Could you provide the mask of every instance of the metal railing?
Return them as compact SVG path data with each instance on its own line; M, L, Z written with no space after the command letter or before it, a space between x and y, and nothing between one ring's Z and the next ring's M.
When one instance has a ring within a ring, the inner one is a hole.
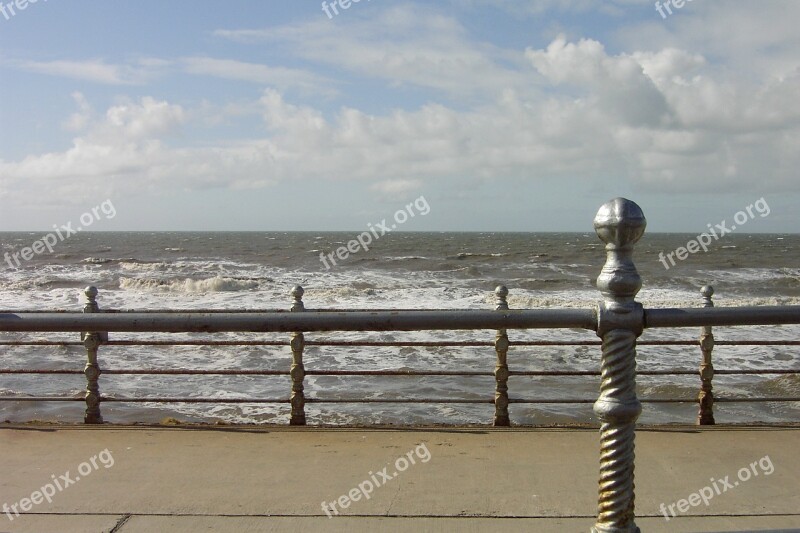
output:
M713 288L703 287L703 308L675 309L644 309L635 299L642 282L632 260L633 247L643 234L647 221L637 204L619 197L602 206L594 220L595 231L606 245L606 262L596 283L604 298L596 309L508 309L506 287L496 289L497 304L495 310L305 310L302 287L293 288L294 301L289 311L179 311L136 312L101 311L97 303L97 289L89 286L83 313L57 312L0 312L0 332L79 332L88 357L83 371L87 383L84 398L0 396L0 401L86 401L85 423L103 423L100 404L106 402L289 403L291 407L290 425L306 425L305 403L326 403L487 403L495 405L494 425L510 426L508 407L511 403L590 403L601 422L600 490L597 522L593 531L636 531L633 502L634 436L642 402L636 395L636 343L645 328L702 327L700 341L651 341L640 345L699 345L701 350L699 406L698 424L714 424L713 407L715 401L800 401L800 398L714 398L712 384L714 374L797 373L779 369L753 371L743 370L714 371L711 355L715 343L711 326L800 324L800 306L717 308L712 303ZM305 370L303 352L307 346L494 346L496 358L495 372L387 370ZM138 369L101 371L97 353L100 346L127 345L156 346L231 345L290 346L292 357L290 370L240 370ZM361 400L305 398L304 377L312 375L376 375L463 376L494 375L495 383L494 399L435 399L365 398ZM290 375L291 389L289 398L111 398L100 395L100 374ZM556 346L597 344L601 346L600 371L509 371L507 356L511 346ZM508 378L512 375L539 376L600 375L600 393L597 399L527 399L508 398ZM306 341L303 333L343 331L421 331L426 330L496 330L495 342L424 342ZM218 333L222 332L291 333L289 341L110 341L109 332ZM601 342L509 341L508 329L549 329L574 328L596 332ZM0 374L78 373L70 370L0 369ZM638 372L643 375L683 375L697 373L687 370ZM66 343L7 341L0 345L45 345ZM798 345L794 341L751 341L755 345L775 344ZM652 402L688 401L684 399L645 399Z
M215 340L212 333L207 339L155 340L110 340L106 331L95 348L93 339L85 336L82 341L36 340L0 340L0 346L19 347L25 346L46 347L84 346L87 350L87 365L86 369L0 368L0 375L75 375L88 373L85 393L80 396L0 396L2 402L86 402L85 423L101 423L100 403L141 403L291 404L294 397L294 409L288 421L294 425L305 425L305 404L381 403L387 404L492 404L495 409L493 424L497 426L511 426L509 404L593 404L597 398L565 397L513 397L509 395L509 377L600 377L600 370L517 370L508 367L508 351L528 347L560 347L601 346L601 341L581 340L512 340L505 329L498 329L494 341L441 341L305 340L299 347L300 337L284 340ZM93 350L114 347L175 347L179 346L262 347L291 348L293 341L295 345L291 367L281 369L120 368L99 363ZM306 347L355 348L491 348L496 353L494 370L422 369L345 370L320 367L305 369L303 356ZM236 397L232 398L199 398L195 396L99 396L99 375L202 376L290 376L293 368L296 375L287 388L287 395L279 398ZM419 398L306 397L302 390L305 376L442 377L494 377L494 396L480 399L423 397ZM800 402L800 397L788 396L714 396L712 384L714 375L773 375L800 374L800 370L768 368L758 369L714 369L710 355L714 346L800 346L800 341L778 340L714 341L711 326L704 326L699 340L660 340L638 341L636 346L697 346L702 354L699 372L699 391L697 397L654 397L640 398L641 403L675 404L691 402L700 404L696 423L703 425L714 424L714 403ZM683 376L698 375L698 370L678 368L657 370L637 369L638 376ZM97 288L90 287L84 290L87 302L84 313L100 313ZM497 311L508 311L508 288L500 285L495 291ZM306 311L302 300L303 288L298 286L293 289L292 310ZM241 311L204 310L187 313L191 315L243 315ZM706 308L711 306L712 287L703 287L701 291ZM17 315L46 315L41 311L3 313ZM184 314L173 311L142 311L143 314ZM80 312L59 311L61 317L81 316ZM262 315L266 313L285 314L278 310L248 312ZM112 310L102 310L107 314L131 314ZM297 375L302 367L304 376Z

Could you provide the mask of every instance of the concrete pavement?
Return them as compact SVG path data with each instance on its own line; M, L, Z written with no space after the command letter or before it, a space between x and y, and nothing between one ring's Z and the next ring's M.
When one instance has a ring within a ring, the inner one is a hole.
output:
M483 428L373 429L270 427L156 427L28 425L0 424L0 450L4 462L0 484L0 532L102 532L129 533L151 531L432 531L588 531L594 522L597 495L598 437L596 429ZM641 531L800 531L800 427L685 427L639 428L636 451L636 515Z

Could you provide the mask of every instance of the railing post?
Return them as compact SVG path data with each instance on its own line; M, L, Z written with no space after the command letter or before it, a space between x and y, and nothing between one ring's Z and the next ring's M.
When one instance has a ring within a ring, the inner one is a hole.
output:
M634 300L641 286L641 279L632 260L633 246L643 235L646 225L646 220L639 206L632 201L617 197L601 207L594 220L595 231L606 245L607 259L597 280L598 288L605 298L598 308L598 335L602 340L602 351L600 395L592 408L601 421L600 438L601 442L598 508L597 521L591 532L596 533L638 532L634 511L634 445L636 420L641 412L641 404L636 395L636 339L643 332L644 316L642 306Z
M290 375L292 380L292 390L290 399L291 407L291 412L290 425L306 425L306 421L304 408L305 404L304 389L303 385L305 373L303 361L303 352L305 343L304 335L301 331L292 333L290 344L292 352L292 362L290 371ZM304 305L302 299L305 290L300 286L295 286L291 292L294 299L290 312L301 312L305 311Z
M508 410L509 399L508 398L508 383L509 372L507 362L507 354L509 346L509 341L506 329L498 329L496 335L495 344L495 348L497 356L496 365L494 373L496 381L494 426L510 426L510 420ZM506 311L509 309L507 301L508 291L507 287L501 285L495 289L495 293L497 300L496 311Z
M97 358L98 348L101 343L108 340L108 333L84 332L81 337L87 353L87 360L84 371L87 382L85 394L85 401L86 405L84 421L87 424L102 424L103 420L100 409L100 396L98 380L101 373ZM96 299L98 294L97 287L91 286L83 290L87 300L83 309L83 313L96 313L100 312Z
M713 413L714 398L712 388L712 382L714 374L714 368L712 362L712 351L714 347L714 338L711 326L703 326L700 338L700 345L702 353L702 360L699 370L701 382L701 389L698 396L699 406L699 411L697 421L697 425L714 425L715 421ZM701 293L703 297L704 307L708 308L714 306L712 299L714 292L713 286L702 286Z

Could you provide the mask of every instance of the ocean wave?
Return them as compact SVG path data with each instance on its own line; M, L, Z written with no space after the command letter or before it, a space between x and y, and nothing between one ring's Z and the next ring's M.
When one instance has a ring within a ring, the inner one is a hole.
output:
M258 281L246 279L239 279L216 276L212 278L202 279L194 279L188 278L172 280L145 278L133 278L119 277L119 288L129 290L159 290L172 292L193 293L224 292L246 291L257 289L259 285Z
M166 269L169 265L163 262L152 262L133 259L127 259L129 260L120 261L119 268L124 271L130 271L134 270L145 271L157 271Z
M416 261L425 260L429 260L428 257L421 256L417 256L411 255L413 256L391 256L383 258L384 261L391 262Z
M723 281L735 283L744 283L756 281L770 281L788 279L800 280L800 268L741 268L737 269L715 270L699 270L698 273Z
M756 385L755 389L757 395L764 396L800 396L800 375L794 374L787 374L772 378Z
M508 254L502 253L477 253L465 252L461 252L457 254L452 256L448 256L445 258L450 260L454 259L461 260L472 258L497 258L506 256Z
M306 288L306 293L304 298L309 301L353 303L358 299L363 299L364 297L375 296L376 292L372 286L368 286L365 284L358 287L351 286L322 288Z

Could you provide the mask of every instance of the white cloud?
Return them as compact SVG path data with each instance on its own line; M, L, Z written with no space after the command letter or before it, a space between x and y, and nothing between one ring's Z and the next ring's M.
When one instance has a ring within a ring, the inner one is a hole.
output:
M526 56L543 76L555 84L568 83L589 95L598 110L629 125L656 125L669 123L669 111L663 96L643 70L642 65L634 58L626 55L608 56L602 44L594 40L582 39L576 44L567 42L562 34L543 51L527 49Z
M334 84L333 80L312 73L304 70L272 66L229 59L220 59L205 57L190 57L180 60L186 72L193 74L212 76L226 79L244 81L285 90L298 88L308 93L336 94L331 86Z
M397 179L393 180L384 180L370 186L370 189L388 196L403 195L413 192L418 191L422 188L423 184L422 180L412 179Z
M87 127L93 111L90 105L82 93L76 91L71 95L78 108L78 111L72 114L64 123L65 129L72 131L79 131L84 129Z
M486 43L474 42L464 27L452 17L431 10L423 15L418 8L406 4L370 12L370 17L351 11L345 21L347 32L328 22L316 22L259 30L217 30L214 35L239 42L278 46L294 56L313 63L329 66L360 76L382 80L395 87L407 85L440 91L446 95L459 98L492 95L510 86L522 91L535 82L532 72L506 66L501 63L516 63L517 67L524 66L523 58L517 54L512 54Z
M80 135L64 151L30 155L16 162L0 162L0 189L5 195L27 188L62 194L85 195L85 186L112 186L129 191L222 187L256 189L289 180L325 179L364 184L377 195L407 194L438 179L462 184L477 180L504 182L558 180L613 176L622 177L641 190L691 192L768 187L775 191L797 190L798 142L800 138L800 107L794 105L800 84L800 74L787 49L781 48L766 77L736 74L694 34L680 43L654 33L664 46L630 44L621 48L595 39L558 37L545 47L514 50L476 41L455 18L433 10L424 17L408 5L369 11L352 11L336 25L326 20L263 30L219 30L215 34L256 49L262 45L302 63L321 65L320 71L198 56L171 61L149 58L134 65L148 73L171 66L187 72L266 85L261 97L244 102L201 103L194 108L151 96L117 104L98 114L84 95L75 95L77 109L66 124ZM426 96L426 103L368 113L356 98L334 111L304 93L359 79L396 88L413 86ZM261 128L246 138L233 138L214 128L260 118ZM201 128L203 141L188 141L175 134ZM741 20L733 1L732 12L717 11L725 22ZM768 52L771 39L747 37ZM557 9L549 3L530 4L530 9ZM126 79L113 69L104 79ZM573 2L571 10L591 9L581 2Z
M150 73L148 68L132 65L121 65L109 64L101 60L85 60L81 61L69 60L56 60L54 61L16 61L11 64L22 70L55 76L90 81L103 84L119 85L144 83L149 77Z
M104 190L114 186L129 190L135 190L146 183L147 178L158 174L160 168L173 165L172 155L157 136L167 134L182 124L186 117L181 107L147 97L138 102L123 103L112 107L99 119L94 118L91 107L82 94L76 93L72 95L80 110L68 120L68 124L86 130L84 135L73 139L72 146L64 151L29 156L16 163L0 162L0 181L15 184L13 195L25 196L27 189L32 188L38 191L39 196L66 197L74 198L94 188Z
M621 27L616 32L615 43L626 49L654 52L669 48L677 48L701 53L733 79L757 82L774 77L779 77L797 69L800 49L800 34L797 30L797 22L800 18L800 2L793 0L774 0L755 2L748 0L702 1L695 0L677 11L665 21L659 15L645 23Z
M174 130L186 120L186 116L182 106L172 105L164 101L158 101L151 97L143 97L139 103L126 103L114 106L108 109L105 122L98 130L104 139L137 140L151 138Z
M488 7L505 11L516 16L541 16L547 12L566 13L581 13L597 11L605 13L617 15L621 13L623 7L638 4L647 3L647 0L513 0L450 0L450 3L462 8Z

